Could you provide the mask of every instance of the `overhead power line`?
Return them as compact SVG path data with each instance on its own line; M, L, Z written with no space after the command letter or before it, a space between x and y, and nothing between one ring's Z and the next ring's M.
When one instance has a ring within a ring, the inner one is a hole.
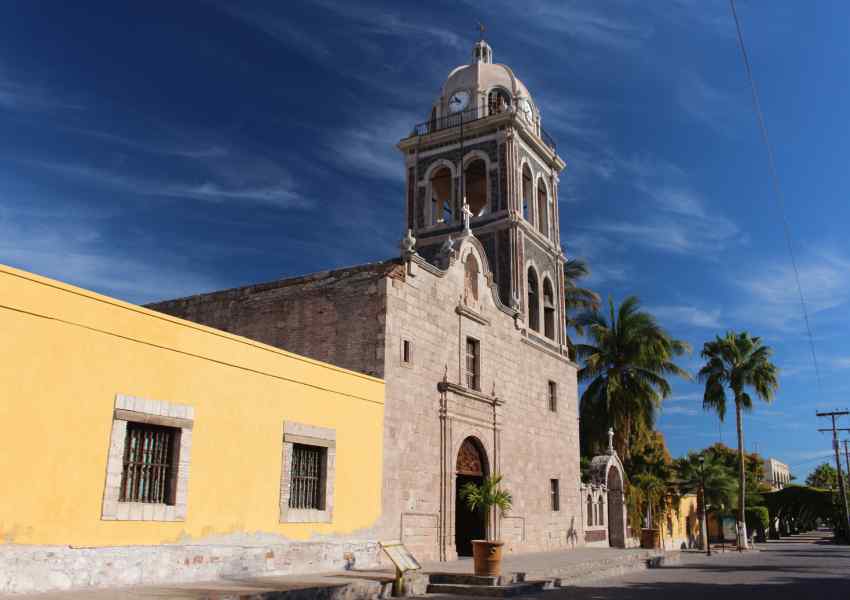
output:
M773 149L769 139L766 123L763 115L755 82L743 37L742 31L734 0L730 0L730 5L736 28L738 41L750 86L752 99L761 134L767 153L770 173L783 225L784 234L794 274L807 333L819 391L822 393L821 379L807 307L804 296L785 207L785 201L780 184Z

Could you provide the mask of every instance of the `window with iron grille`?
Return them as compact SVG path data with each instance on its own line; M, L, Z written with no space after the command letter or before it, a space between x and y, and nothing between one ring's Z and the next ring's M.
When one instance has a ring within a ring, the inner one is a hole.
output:
M173 491L176 472L176 458L180 429L171 427L151 425L128 421L126 434L122 476L119 498L120 502L134 502L168 504L175 504Z
M479 342L472 338L467 338L466 347L466 384L469 389L476 390L480 390L480 376L479 369L480 365L479 354Z
M559 479L550 479L551 505L551 511L560 511Z
M557 411L557 383L551 380L548 382L549 400L549 410L555 412L553 411Z
M325 504L326 448L322 447L303 444L293 444L289 507L295 509L307 509L324 510Z

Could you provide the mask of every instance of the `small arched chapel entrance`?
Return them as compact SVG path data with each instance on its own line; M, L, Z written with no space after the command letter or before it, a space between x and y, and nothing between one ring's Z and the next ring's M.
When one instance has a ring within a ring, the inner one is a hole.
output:
M609 430L609 444L607 452L592 458L590 470L592 482L596 485L603 486L607 497L606 501L608 530L607 534L609 547L626 548L626 526L627 522L624 492L624 470L621 462L613 446L613 430Z
M617 465L612 465L608 467L607 482L607 511L609 516L608 521L608 531L609 547L625 548L624 498L622 474L620 472Z
M464 485L471 482L480 485L488 474L488 467L486 453L480 441L474 437L467 437L461 444L456 460L455 495L455 543L457 556L472 556L472 546L471 541L477 539L486 539L485 520L485 514L483 510L471 511L460 497L460 492Z

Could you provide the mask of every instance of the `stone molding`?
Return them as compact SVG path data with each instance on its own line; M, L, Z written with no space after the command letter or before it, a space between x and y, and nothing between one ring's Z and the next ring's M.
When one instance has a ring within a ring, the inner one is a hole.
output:
M446 381L442 381L438 383L438 391L442 393L450 392L465 397L483 402L490 405L503 405L504 401L493 395L488 395L468 388L463 386Z
M107 472L102 507L101 520L120 521L156 521L175 522L186 521L194 412L192 406L136 397L120 393L116 395L107 464ZM128 422L133 422L167 426L179 429L179 449L175 458L176 472L173 476L175 487L173 504L159 503L125 502L119 500Z
M459 305L455 307L455 312L460 315L470 319L480 324L488 326L490 325L490 320L471 309L462 305Z
M336 437L335 430L286 420L283 427L282 472L281 476L280 505L280 511L279 522L284 523L332 523L334 496ZM324 499L324 509L294 509L289 507L291 489L292 459L295 444L301 444L321 447L325 448L325 463L323 467L323 475L325 482Z

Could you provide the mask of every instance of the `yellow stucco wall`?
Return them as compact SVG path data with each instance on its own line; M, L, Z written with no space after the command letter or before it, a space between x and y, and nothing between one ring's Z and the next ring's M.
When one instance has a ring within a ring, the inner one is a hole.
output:
M371 526L380 515L384 385L381 380L341 369L6 266L0 265L0 537L5 543L93 546L186 542L235 533L266 533L303 541L317 535L353 533ZM101 521L101 512L114 403L118 393L193 406L195 411L187 515L184 523ZM287 420L335 429L337 447L333 521L326 524L279 524L279 507L283 422Z
M691 543L699 543L699 524L697 498L695 494L685 494L679 498L677 510L671 501L662 525L662 532L665 546L669 549L679 549L684 541L687 547Z

